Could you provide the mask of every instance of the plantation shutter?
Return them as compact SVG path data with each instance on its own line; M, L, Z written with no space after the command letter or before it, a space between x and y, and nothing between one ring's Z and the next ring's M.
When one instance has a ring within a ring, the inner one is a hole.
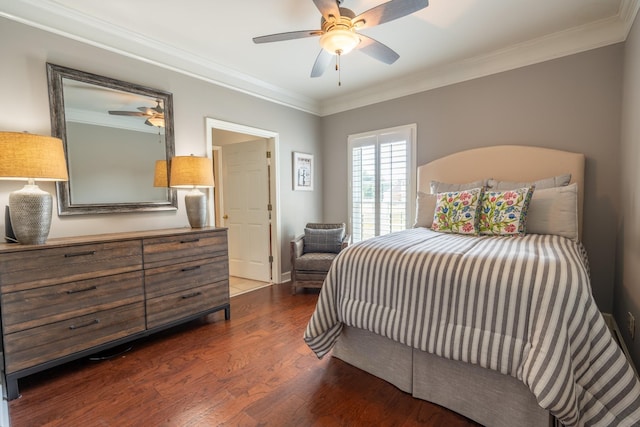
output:
M413 160L415 125L349 137L350 161L350 222L352 238L355 242L405 229L410 226L415 184L415 164Z

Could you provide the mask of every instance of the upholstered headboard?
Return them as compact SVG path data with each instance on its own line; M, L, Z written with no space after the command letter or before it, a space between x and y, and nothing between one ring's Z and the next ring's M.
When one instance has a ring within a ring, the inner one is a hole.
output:
M571 174L571 183L578 183L578 207L579 235L582 235L584 186L584 172L585 158L583 154L552 149L529 146L521 146L503 145L486 147L468 150L452 154L418 167L418 191L429 193L431 180L452 183L464 183L491 178L502 181L528 182L569 173Z

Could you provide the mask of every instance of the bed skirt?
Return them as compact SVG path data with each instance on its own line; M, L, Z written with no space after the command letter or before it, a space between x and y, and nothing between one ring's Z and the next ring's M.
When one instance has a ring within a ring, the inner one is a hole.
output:
M454 411L485 426L506 427L518 426L527 427L549 427L555 425L555 420L548 412L539 406L530 390L515 378L477 366L442 358L404 345L367 331L345 325L340 337L332 351L333 356L386 381L417 398L438 404Z

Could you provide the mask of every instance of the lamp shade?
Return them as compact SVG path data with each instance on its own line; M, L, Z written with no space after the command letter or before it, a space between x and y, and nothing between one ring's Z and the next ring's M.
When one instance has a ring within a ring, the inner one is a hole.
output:
M170 179L170 186L176 188L205 188L214 186L213 169L213 164L211 159L205 157L187 156L177 156L172 158L171 162Z
M154 187L168 187L167 160L157 160L155 164L154 181Z
M193 189L185 195L185 205L189 222L192 228L200 228L205 226L207 222L207 196L197 188L214 187L213 170L213 164L211 159L203 157L189 156L177 156L172 158L170 169L170 186L176 188L188 188Z
M26 180L31 179L43 181L67 181L68 177L64 150L61 139L53 137L14 132L0 132L0 179Z

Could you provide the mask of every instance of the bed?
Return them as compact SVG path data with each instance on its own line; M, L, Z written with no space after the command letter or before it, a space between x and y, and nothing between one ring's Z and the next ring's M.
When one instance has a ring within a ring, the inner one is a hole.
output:
M618 345L614 341L592 298L586 256L581 243L584 176L584 155L529 146L495 146L460 152L418 167L418 193L429 193L433 182L461 184L481 180L532 182L569 173L575 197L575 228L566 236L564 228L556 234L528 234L523 237L478 237L439 232L420 227L354 244L338 256L330 270L303 338L319 358L330 354L385 380L417 398L434 402L487 426L553 426L558 419L565 425L638 425L640 421L640 384Z

